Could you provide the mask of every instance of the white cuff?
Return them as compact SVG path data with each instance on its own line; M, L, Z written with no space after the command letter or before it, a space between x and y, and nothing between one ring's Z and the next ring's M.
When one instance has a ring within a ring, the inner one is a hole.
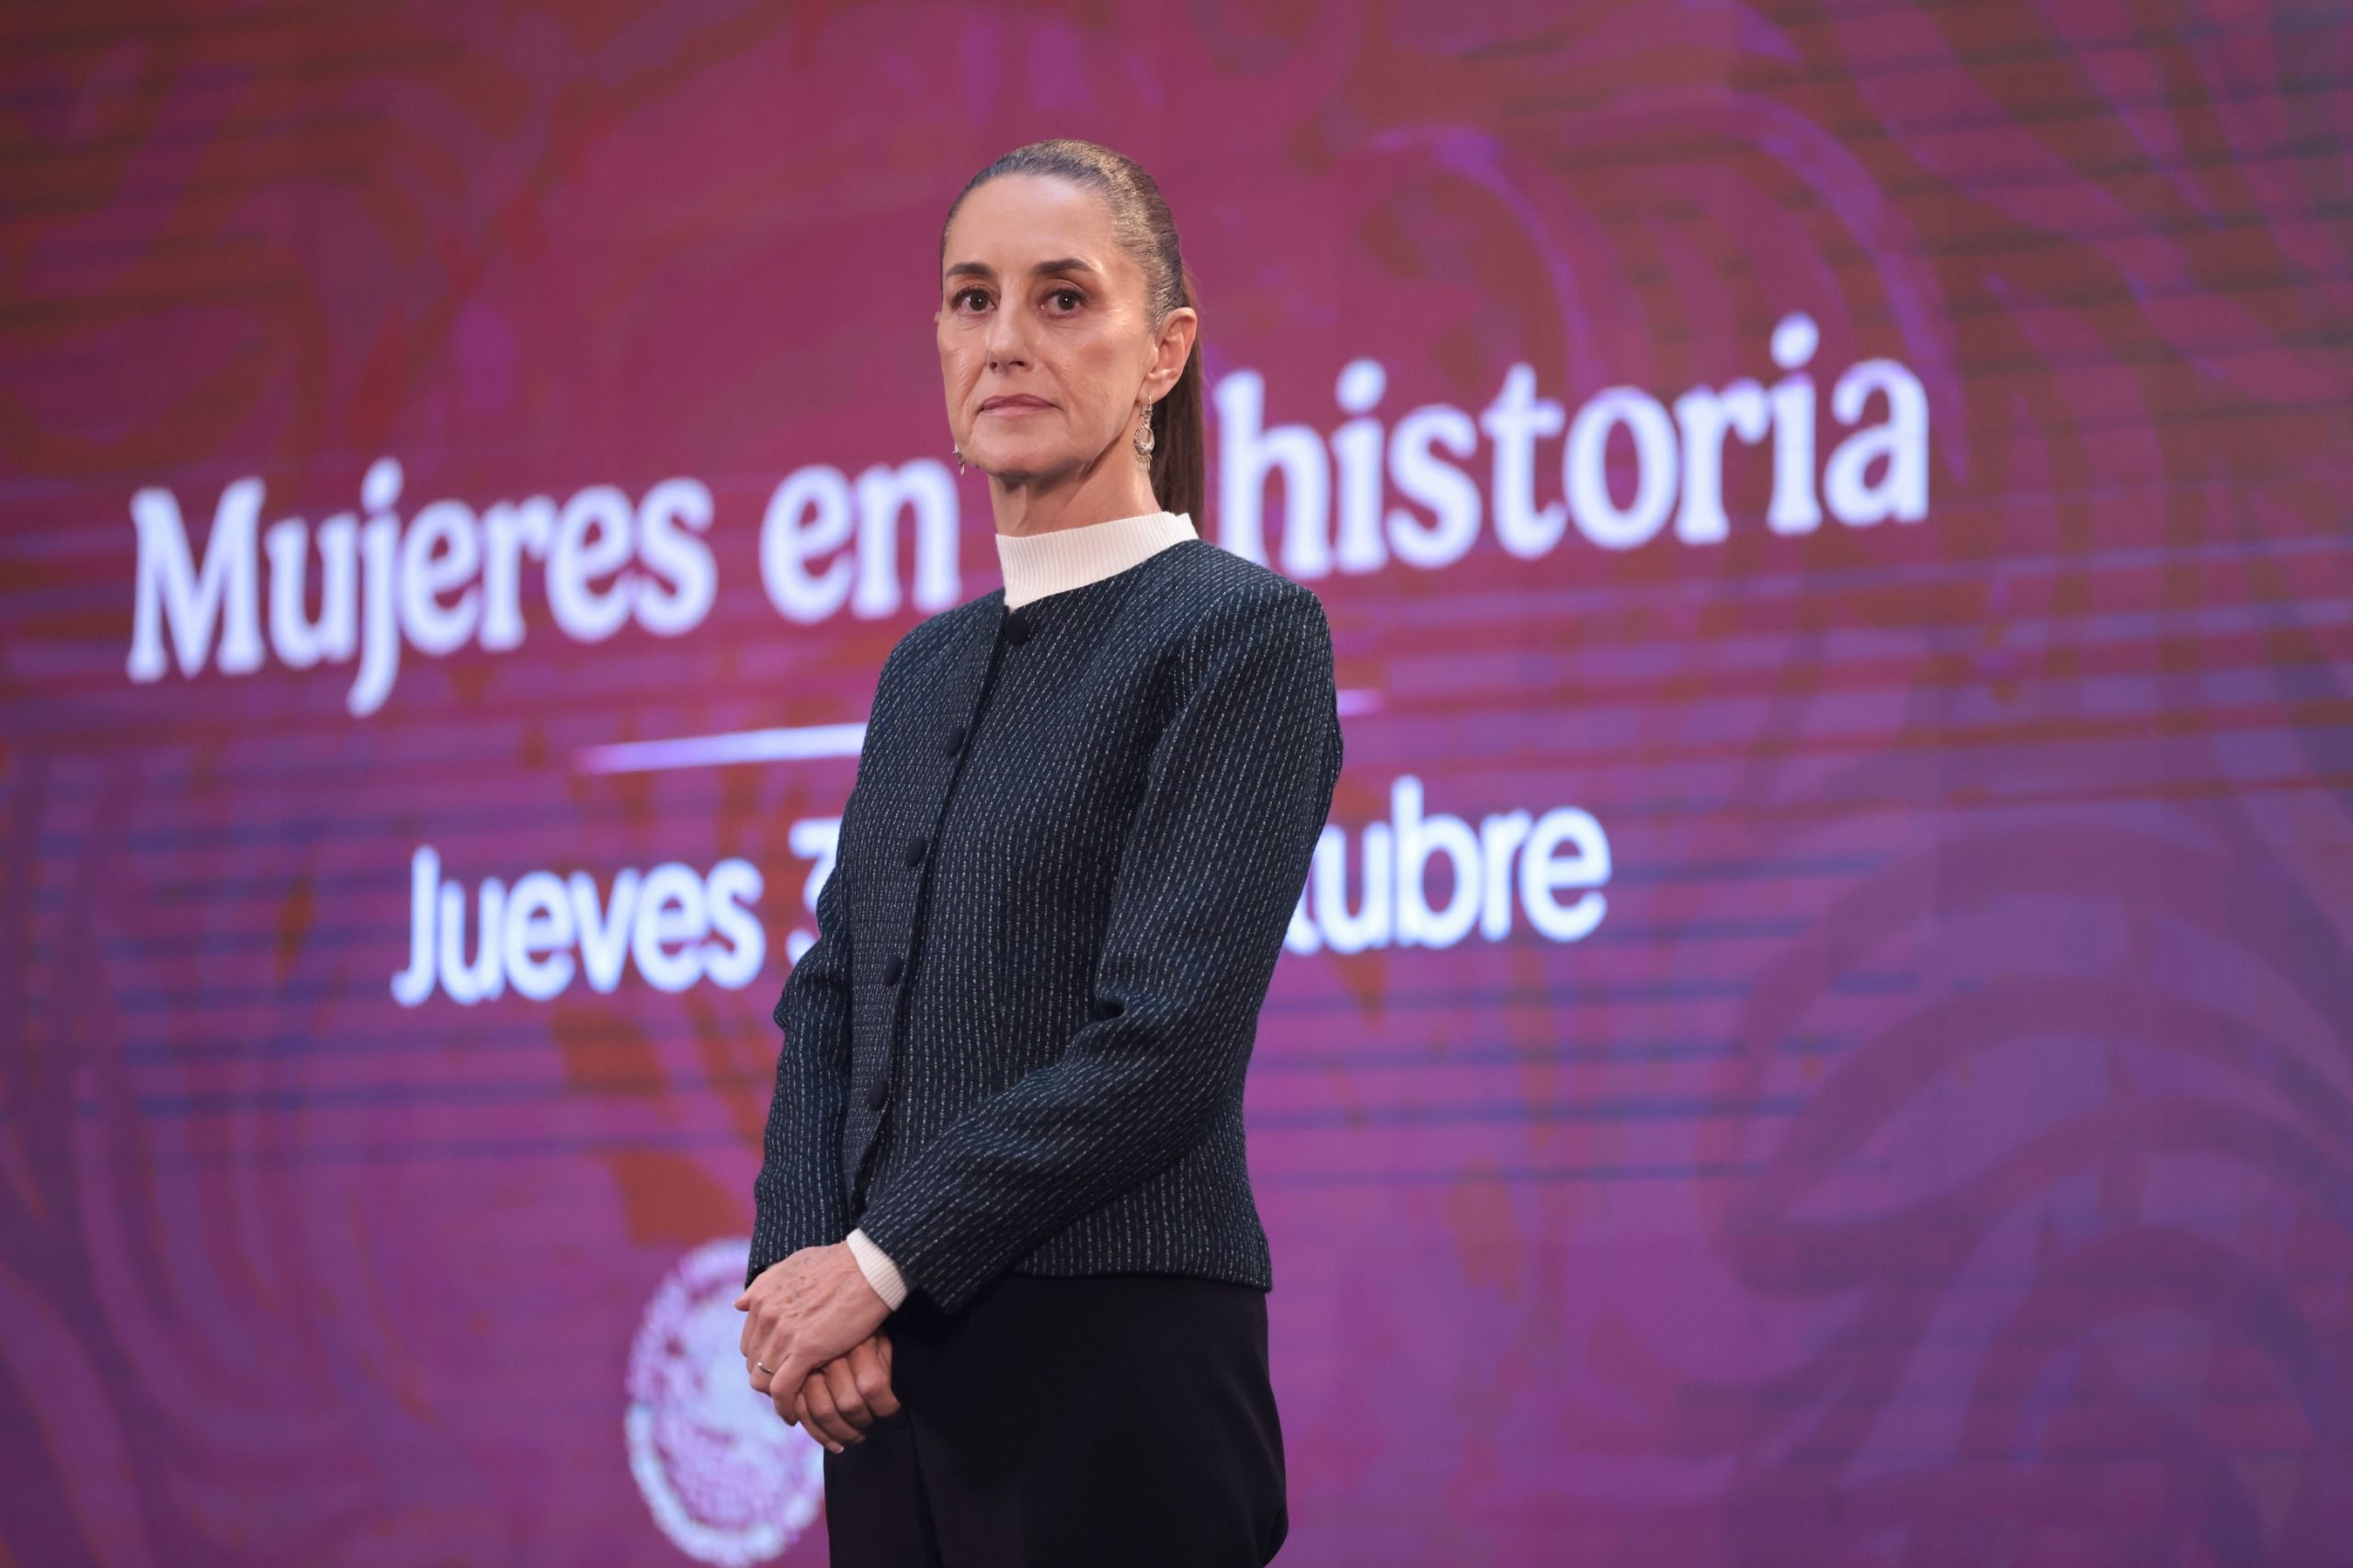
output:
M860 1229L855 1229L847 1234L847 1241L864 1277L893 1312L902 1305L907 1294L907 1288L896 1266Z

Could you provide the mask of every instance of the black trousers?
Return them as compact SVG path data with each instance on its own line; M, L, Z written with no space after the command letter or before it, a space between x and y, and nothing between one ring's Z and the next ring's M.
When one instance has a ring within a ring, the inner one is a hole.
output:
M1261 1568L1288 1535L1285 1467L1279 1418L1268 1376L1266 1294L1249 1286L1179 1276L1128 1274L1063 1278L1004 1273L949 1316L915 1292L887 1322L900 1412L868 1427L863 1440L823 1460L832 1568Z

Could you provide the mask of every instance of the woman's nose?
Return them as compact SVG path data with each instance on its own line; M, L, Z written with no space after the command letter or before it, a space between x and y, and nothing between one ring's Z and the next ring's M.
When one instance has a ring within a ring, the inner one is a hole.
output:
M1027 363L1027 339L1016 312L1000 310L993 314L983 339L983 347L992 368L1000 367L1008 362Z

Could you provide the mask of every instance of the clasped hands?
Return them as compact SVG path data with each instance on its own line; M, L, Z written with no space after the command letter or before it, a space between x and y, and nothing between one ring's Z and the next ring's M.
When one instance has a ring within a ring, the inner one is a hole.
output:
M740 1344L753 1389L770 1396L778 1414L837 1452L864 1437L864 1427L901 1408L890 1382L890 1339L879 1330L891 1310L863 1275L847 1242L801 1249L766 1268L738 1297L733 1305L747 1314Z

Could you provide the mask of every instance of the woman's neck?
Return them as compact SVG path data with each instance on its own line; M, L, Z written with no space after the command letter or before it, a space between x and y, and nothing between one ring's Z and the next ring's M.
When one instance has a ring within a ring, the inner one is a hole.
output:
M1135 472L1111 482L1083 483L1077 486L1041 492L1027 486L1002 486L992 481L992 503L996 533L1006 536L1028 537L1161 510L1148 479L1135 464Z

